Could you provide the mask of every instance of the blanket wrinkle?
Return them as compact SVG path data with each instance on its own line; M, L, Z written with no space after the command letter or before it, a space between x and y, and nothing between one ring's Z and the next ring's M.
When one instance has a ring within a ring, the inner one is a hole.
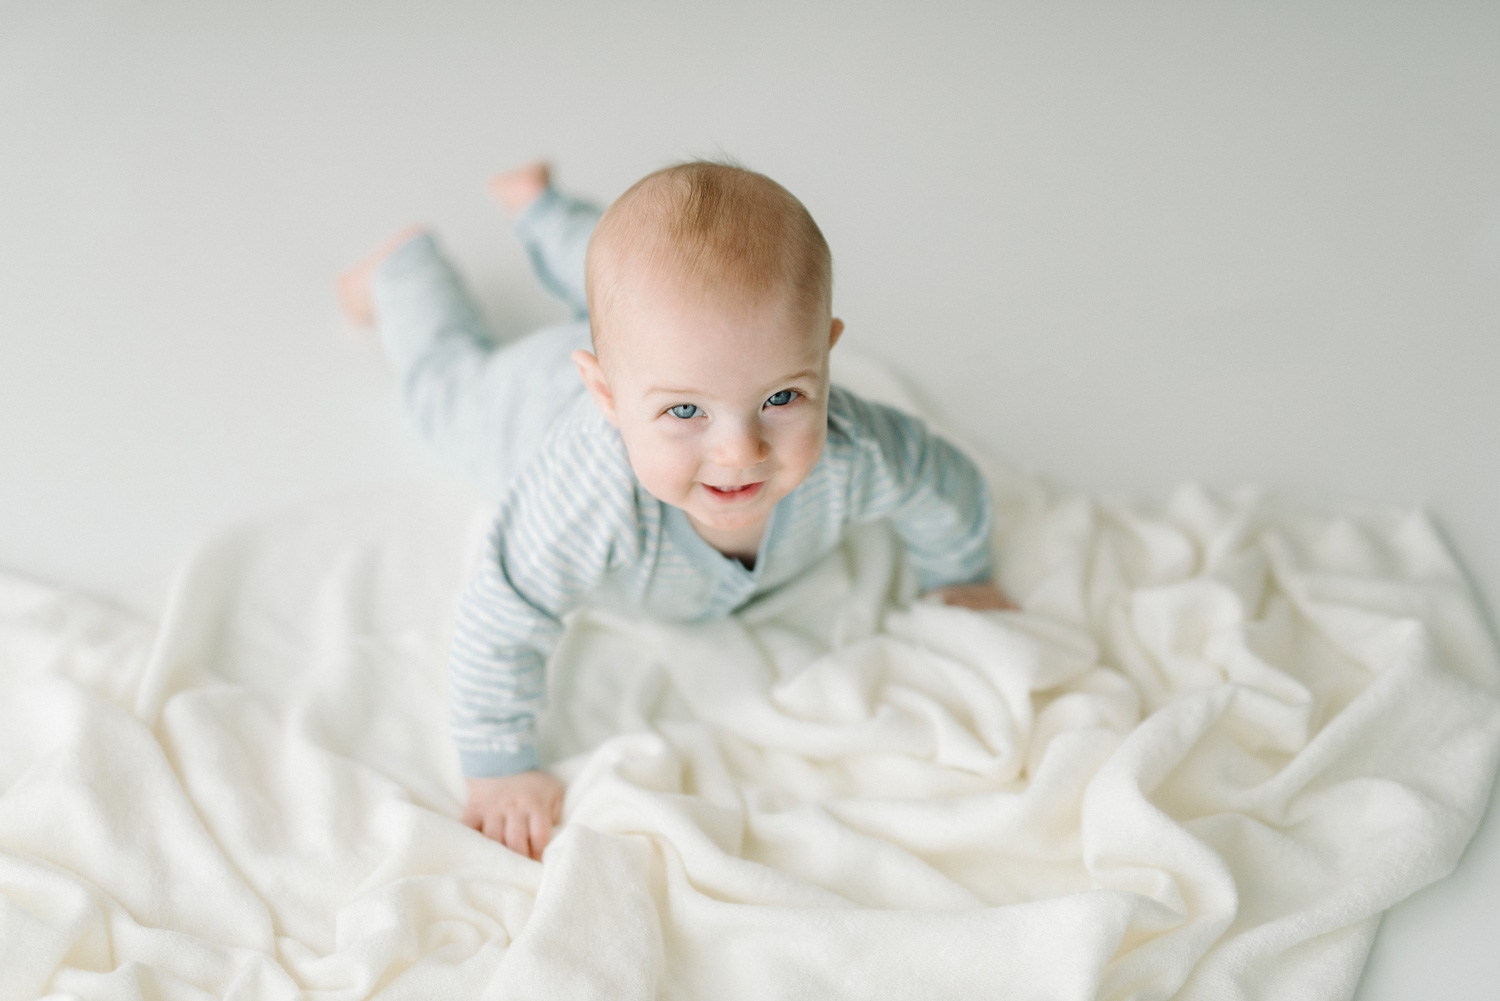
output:
M1351 996L1382 910L1452 869L1484 810L1500 752L1500 659L1460 570L1420 512L1310 506L1263 492L1184 487L1157 504L1063 491L988 461L1005 585L1026 611L982 614L921 601L888 529L868 525L805 577L722 622L683 626L645 621L605 602L576 613L552 662L541 736L545 760L566 783L565 822L539 865L459 824L463 789L445 731L445 633L485 518L472 500L448 487L383 488L307 503L230 527L188 561L157 627L84 595L0 573L0 999L52 996L94 999L724 998L1321 999Z

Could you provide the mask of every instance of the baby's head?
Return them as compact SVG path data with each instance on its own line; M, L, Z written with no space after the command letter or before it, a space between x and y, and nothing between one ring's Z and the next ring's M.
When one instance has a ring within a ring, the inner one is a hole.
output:
M705 539L727 551L752 550L774 504L799 484L817 462L826 439L829 350L843 328L831 315L831 261L826 241L800 201L769 178L732 165L694 161L655 172L635 184L608 209L592 235L587 254L587 291L595 352L574 354L585 382L605 417L619 430L641 484L660 500L683 509Z

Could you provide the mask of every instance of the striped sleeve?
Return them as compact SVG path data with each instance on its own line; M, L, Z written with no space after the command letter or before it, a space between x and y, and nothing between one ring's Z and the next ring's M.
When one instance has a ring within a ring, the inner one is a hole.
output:
M460 599L449 657L450 723L464 775L471 777L511 774L539 767L535 719L546 703L545 661L563 633L562 615L577 607L608 571L633 562L638 556L633 476L618 440L585 431L553 435L502 504L489 533L478 568Z
M854 522L888 517L905 545L922 590L992 579L994 569L991 536L993 515L987 485L974 463L948 441L930 432L921 421L901 411L841 392L832 410L844 418L854 446L849 483L849 513Z

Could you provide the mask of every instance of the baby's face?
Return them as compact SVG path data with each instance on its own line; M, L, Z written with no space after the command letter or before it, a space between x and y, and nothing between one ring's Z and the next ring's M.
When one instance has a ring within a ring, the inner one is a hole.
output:
M655 498L683 509L700 534L717 546L748 539L752 548L774 505L806 477L821 456L827 431L828 353L843 324L820 312L811 318L782 300L733 309L655 289L612 311L604 348L603 391L589 385L606 416L619 429L638 480Z

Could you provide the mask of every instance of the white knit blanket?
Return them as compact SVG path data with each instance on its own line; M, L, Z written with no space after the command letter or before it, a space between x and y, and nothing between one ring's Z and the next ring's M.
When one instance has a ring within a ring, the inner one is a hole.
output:
M227 531L186 566L161 624L144 623L82 595L0 576L0 998L174 999L983 999L1348 998L1383 910L1451 869L1482 814L1500 746L1500 664L1464 579L1423 516L1402 512L1322 512L1269 499L1184 488L1158 509L1046 489L997 471L1004 581L1025 613L977 613L905 600L897 550L883 530L864 530L804 579L731 620L689 629L595 611L579 614L553 663L543 751L568 783L566 822L539 865L460 825L461 785L445 731L444 636L481 520L473 502L437 488L389 490L312 504Z

